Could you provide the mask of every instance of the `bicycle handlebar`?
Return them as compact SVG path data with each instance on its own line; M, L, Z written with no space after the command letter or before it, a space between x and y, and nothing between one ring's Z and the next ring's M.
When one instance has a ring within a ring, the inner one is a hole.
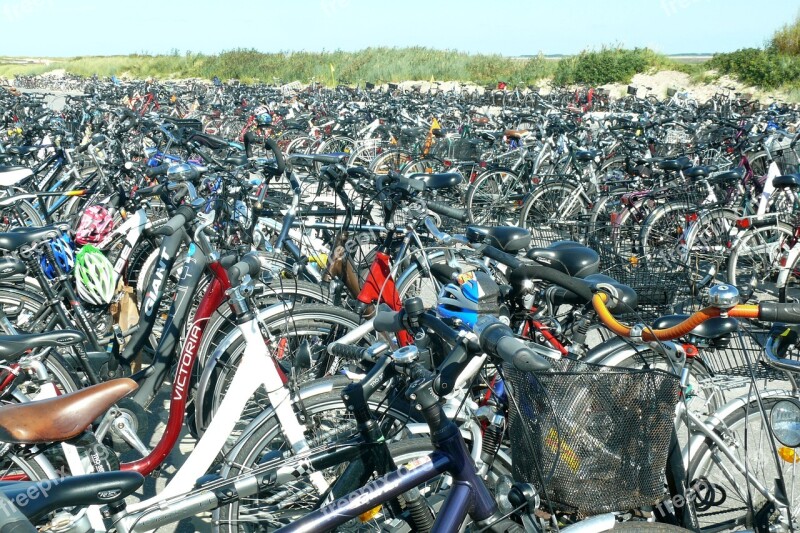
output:
M429 210L440 215L463 222L469 222L469 215L466 210L456 208L434 201L427 201L426 204Z
M739 318L756 319L773 322L782 322L796 324L800 324L800 303L787 303L766 302L755 305L740 304L728 309L722 309L718 307L708 307L695 313L682 322L670 328L656 330L646 329L641 332L642 341L664 341L676 339L685 335L707 320L724 314L733 318ZM632 328L617 321L606 307L607 295L599 293L593 296L592 304L601 322L615 333L624 337L632 337Z

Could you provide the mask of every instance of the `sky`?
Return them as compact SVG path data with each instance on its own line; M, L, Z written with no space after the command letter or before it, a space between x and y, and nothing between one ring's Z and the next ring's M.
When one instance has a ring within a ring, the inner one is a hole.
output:
M133 0L0 0L0 22L2 29L1 56L63 56L185 52L215 53L236 48L253 48L264 52L340 50L352 51L372 46L419 46L512 56L539 54L571 54L587 48L618 44L628 47L649 47L664 54L722 52L753 46L762 46L777 28L790 21L800 12L800 0L331 0Z

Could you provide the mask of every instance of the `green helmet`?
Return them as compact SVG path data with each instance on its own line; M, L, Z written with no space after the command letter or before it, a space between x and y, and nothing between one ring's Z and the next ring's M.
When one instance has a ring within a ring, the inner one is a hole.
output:
M113 266L100 250L91 245L86 244L80 249L76 257L76 261L74 270L77 283L77 291L82 300L93 305L105 305L110 304L115 294L116 282L116 276Z

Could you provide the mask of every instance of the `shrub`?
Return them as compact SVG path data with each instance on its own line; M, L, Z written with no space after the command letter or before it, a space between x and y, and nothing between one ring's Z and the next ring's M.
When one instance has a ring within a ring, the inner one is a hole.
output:
M645 72L655 67L673 67L673 62L647 48L625 49L617 47L603 47L599 50L583 51L578 55L562 59L558 64L555 71L555 82L562 85L577 83L584 83L592 85L599 85L616 82L623 83L629 83L635 74Z
M769 47L776 52L781 54L796 55L800 55L800 15L798 15L792 23L784 26L774 34Z
M764 50L753 48L747 48L724 54L716 54L710 62L710 66L725 74L731 74L744 83L769 89L776 88L786 84L791 85L800 82L800 56L779 53L773 49Z

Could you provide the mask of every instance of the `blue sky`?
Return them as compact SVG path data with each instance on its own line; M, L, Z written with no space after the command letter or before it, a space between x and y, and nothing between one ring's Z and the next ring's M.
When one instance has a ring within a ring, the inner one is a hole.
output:
M775 29L794 18L800 8L800 0L505 0L399 0L383 1L355 0L233 0L226 2L205 0L0 0L0 20L2 24L0 55L63 56L140 53L167 53L173 49L209 53L240 47L269 51L306 50L356 50L371 46L421 46L510 55L573 53L585 48L618 43L629 47L646 46L665 53L714 52L762 45Z

